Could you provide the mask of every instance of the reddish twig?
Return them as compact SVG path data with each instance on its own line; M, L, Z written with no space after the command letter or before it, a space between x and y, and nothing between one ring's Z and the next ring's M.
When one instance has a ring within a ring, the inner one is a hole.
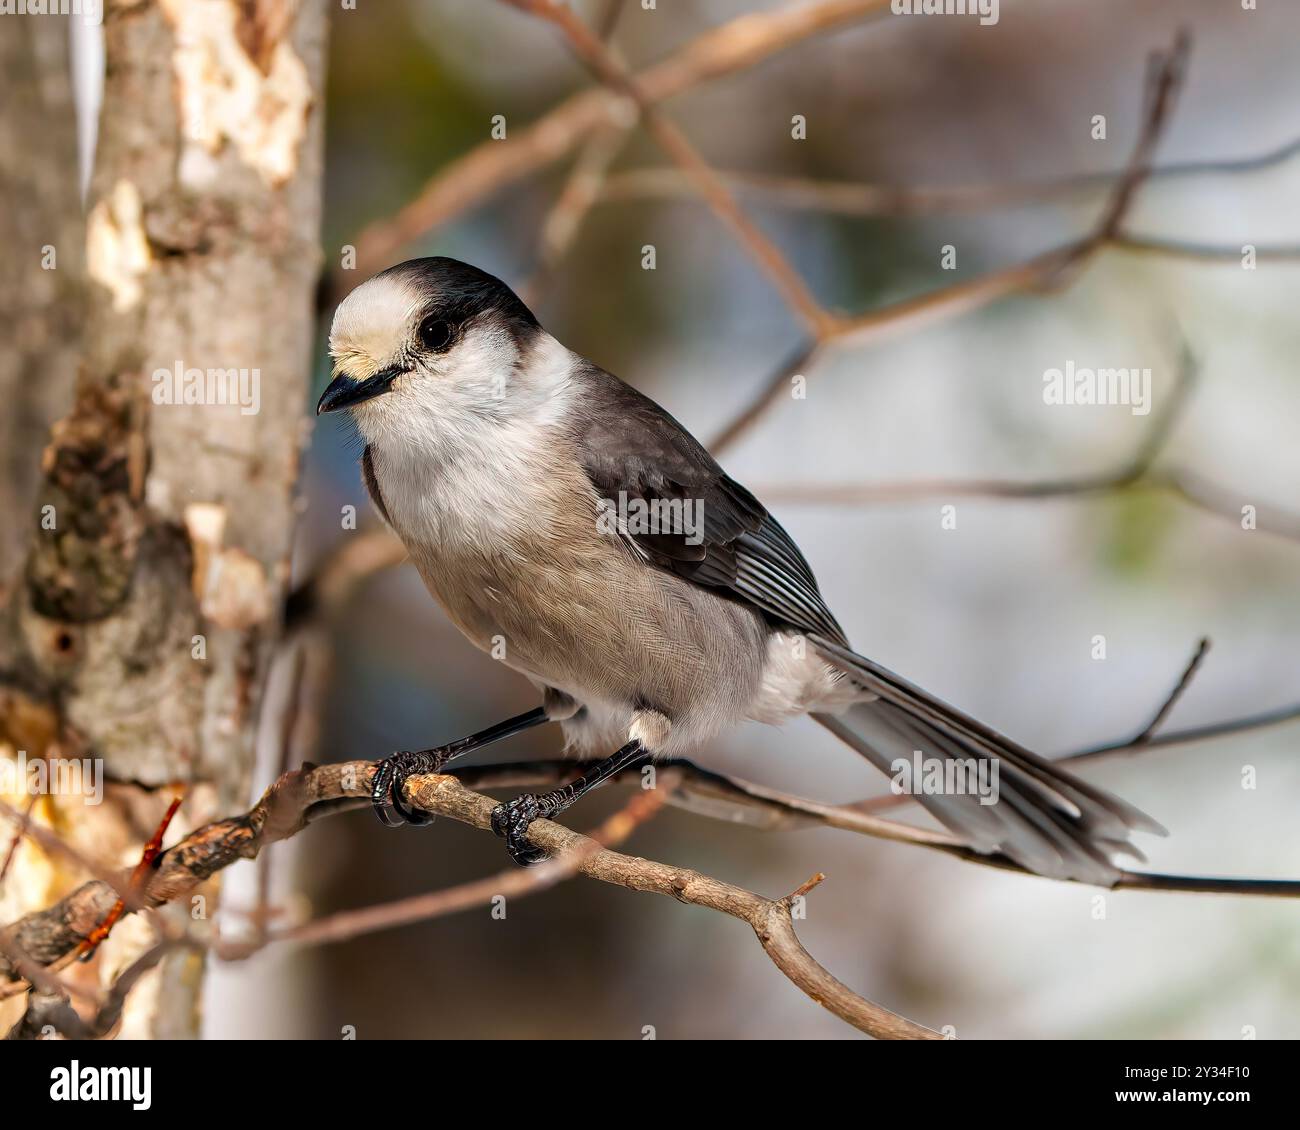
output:
M143 849L141 857L133 871L129 883L131 890L138 892L143 889L145 878L160 854L163 837L182 802L182 796L177 795L170 803L154 833ZM89 960L97 948L109 935L111 931L126 910L126 899L120 896L103 920L79 945L76 956L83 961Z

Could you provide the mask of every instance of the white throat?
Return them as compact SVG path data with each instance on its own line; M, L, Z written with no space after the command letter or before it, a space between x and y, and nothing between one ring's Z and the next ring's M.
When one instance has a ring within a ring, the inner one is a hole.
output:
M544 491L554 478L556 462L565 443L562 426L573 394L572 375L575 356L544 332L521 359L512 339L479 341L457 358L454 376L411 374L412 385L361 404L353 414L370 449L378 481L396 533L409 545L482 539L492 535L494 526L514 527L515 532L538 520L536 491ZM484 388L502 395L481 398Z

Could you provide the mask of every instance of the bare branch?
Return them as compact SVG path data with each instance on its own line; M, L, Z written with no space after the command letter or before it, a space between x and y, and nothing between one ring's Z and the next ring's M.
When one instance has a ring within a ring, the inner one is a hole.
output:
M856 995L814 961L797 939L787 900L770 900L693 871L621 855L547 820L538 820L530 827L529 840L583 875L637 890L666 894L682 901L718 910L748 923L775 964L808 995L857 1028L881 1038L939 1038L934 1033ZM366 803L376 762L351 762L292 771L278 779L248 814L201 827L158 858L156 866L140 894L154 906L189 893L218 871L241 858L254 859L263 847L291 836L319 817ZM77 949L99 921L86 913L88 906L113 905L112 888L101 880L84 884L51 909L21 919L0 932L0 938L16 940L35 960L52 962ZM406 783L407 799L430 814L445 816L482 829L490 829L494 800L469 790L450 776L411 777ZM455 896L456 905L435 906L443 914L485 894L473 883ZM22 975L8 963L0 963L0 976L12 981ZM355 930L357 920L329 926L323 932ZM405 920L406 906L392 922L361 922L370 929ZM19 816L10 806L0 804L0 813ZM510 880L525 889L535 879ZM622 825L616 825L603 834L618 835ZM169 939L177 944L194 944L183 937ZM429 917L429 904L422 906L420 917ZM635 822L636 816L623 813L620 819Z
M1134 454L1113 470L1044 480L964 479L919 479L897 482L792 485L783 483L760 484L755 491L770 502L823 505L853 505L920 500L930 498L977 497L1017 500L1078 497L1131 489L1164 490L1193 506L1240 527L1245 497L1188 469L1152 469L1189 399L1196 374L1196 364L1184 346L1174 385ZM1256 507L1254 531L1300 542L1300 514L1270 505ZM734 427L719 438L734 438ZM733 423L752 419L752 412Z
M1191 45L1191 34L1183 27L1176 35L1171 50L1166 53L1154 53L1149 60L1148 81L1148 103L1138 141L1124 173L1114 187L1109 204L1093 238L1097 245L1104 244L1118 233L1138 189L1150 177L1154 152L1172 112L1173 105L1184 79Z
M290 836L323 816L367 806L374 762L351 762L292 771L278 779L247 815L203 826L163 854L143 887L133 891L125 879L86 882L50 909L25 916L0 932L0 940L47 968L77 952L119 897L135 896L138 905L156 906L189 893L218 871L241 858L255 858L262 848ZM806 968L771 901L707 877L589 847L600 842L539 820L530 832L536 844L556 855L577 847L590 852L534 879L507 876L383 907L349 913L281 932L276 938L323 941L460 909L492 893L548 885L573 872L639 889L665 893L741 917L762 934L760 918L769 934L764 944L772 958L802 987L828 984L829 973ZM687 760L674 759L661 766L680 775L680 783L663 790L663 801L714 816L727 808L768 829L821 824L869 836L926 847L973 863L1024 873L1024 869L1003 856L980 854L945 832L923 829L877 817L867 810L872 803L833 806L700 768ZM429 812L488 829L494 801L462 786L457 777L479 788L555 783L572 775L576 763L564 760L463 769L455 776L413 777L407 784L407 800ZM1300 898L1300 881L1122 871L1115 888L1176 892L1200 892ZM1153 732L1153 725L1125 743L1072 755L1078 760L1120 750L1197 740L1300 717L1300 705L1283 710L1184 731ZM620 814L597 835L614 840L645 816L634 810ZM1200 652L1154 720L1160 722L1195 673ZM24 975L12 961L0 961L0 977L13 983ZM841 1001L831 1009L848 1019L864 1006ZM68 850L49 831L35 828L37 838ZM176 944L195 944L194 940L172 931L165 939ZM21 812L0 803L0 812L21 821ZM683 890L672 876L690 876Z
M65 997L74 995L97 1002L95 997L82 988L63 981L57 974L67 961L47 966L41 964L24 950L19 943L7 933L0 937L0 953L21 977L21 981L0 986L0 999L4 999L30 987L45 995Z
M1179 680L1147 725L1133 738L1132 743L1135 748L1147 744L1159 729L1191 683L1210 647L1209 637L1203 637L1199 642L1197 648Z
M1244 245L1234 246L1203 244L1135 234L1122 231L1113 236L1110 243L1116 249L1138 253L1162 255L1191 259L1240 261L1244 253ZM1300 245L1253 245L1255 261L1293 261L1300 258Z
M640 791L634 798L591 833L580 848L529 868L517 867L477 881L384 904L339 913L271 933L267 940L319 944L348 940L361 935L443 916L488 903L497 896L518 897L546 890L577 874L583 859L597 849L623 842L633 831L658 813L669 799L677 783L676 774L671 770L660 776L657 789ZM223 947L222 956L230 957L229 950Z
M413 200L395 215L369 225L354 242L357 248L357 279L363 279L386 266L404 246L504 188L568 155L599 126L620 123L620 97L601 88L578 92L510 139L484 142L436 173ZM889 0L814 0L771 11L750 13L700 35L675 54L637 75L637 85L646 100L655 105L701 84L747 69L767 58L822 32L829 32L885 10ZM332 303L351 288L346 278L337 274L327 292Z
M580 227L596 202L608 170L627 140L629 131L611 126L596 131L581 152L560 194L541 225L537 264L531 277L522 288L521 295L526 304L534 305L540 300L546 284L577 237Z
M0 866L0 890L1 890L15 858L22 840L26 833L31 820L32 813L39 798L39 793L32 792L22 813L22 819L13 834L3 862Z
M817 335L832 332L839 320L821 307L804 282L771 240L757 227L677 125L658 111L654 100L590 28L570 9L548 0L503 0L507 5L551 22L562 31L576 55L609 87L630 99L639 111L644 127L674 162L686 172L706 200L780 292L794 313Z
M770 900L689 869L626 856L601 848L587 852L586 838L550 821L538 820L529 828L529 840L554 855L584 851L578 870L587 877L636 890L662 894L683 902L714 909L748 923L773 962L810 997L853 1026L878 1038L939 1039L938 1035L856 995L819 965L803 947L794 931L789 899ZM426 811L446 815L483 829L489 828L494 801L465 789L451 776L412 778L407 787L407 799Z
M377 527L340 540L315 568L310 576L289 594L285 603L285 623L288 630L299 628L305 621L320 616L327 616L341 608L358 586L374 574L401 564L407 559L407 551L400 541L385 527Z
M827 804L706 770L687 762L672 759L665 764L683 771L683 782L678 794L693 809L700 800L716 815L720 802L768 810L762 827L772 830L818 824L873 837L930 849L976 864L1026 874L1024 869L1003 855L978 853L946 832L926 830L875 816L861 809L865 806ZM1174 893L1211 893L1261 897L1300 898L1300 880L1187 875L1123 870L1112 889L1134 889ZM517 766L513 779L520 779Z
M885 334L913 330L935 319L976 310L1012 293L1030 289L1045 289L1066 285L1088 260L1110 244L1118 233L1137 190L1150 174L1150 158L1168 121L1185 69L1191 39L1185 31L1178 34L1170 51L1154 53L1149 61L1148 94L1142 129L1129 162L1091 234L1021 263L1006 267L881 308L836 321L817 334L819 345L841 348L874 340ZM724 427L710 448L716 455L747 433L775 403L785 383L778 372Z
M765 412L789 386L792 379L810 369L815 365L825 349L824 344L815 340L797 348L791 356L779 365L758 392L741 411L732 416L719 432L713 437L708 446L710 451L716 454L731 446L744 434L754 426Z
M619 840L666 802L714 815L729 805L765 828L798 827L814 823L937 850L976 864L1023 872L1005 856L979 854L950 835L882 819L861 805L829 805L705 770L683 759L662 766L671 775L655 796L632 803L589 839L544 820L534 824L529 837L556 857L537 871L520 871L391 904L342 914L273 933L249 947L219 947L224 956L241 956L269 940L324 942L460 910L500 893L529 893L578 874L707 906L747 921L776 965L804 991L850 1023L877 1036L927 1035L926 1031L853 994L808 956L795 935L787 900L772 901L695 872L617 855L601 845ZM141 889L117 879L118 898L130 894L151 907L182 896L237 859L256 857L263 847L287 837L325 815L367 806L373 762L351 762L289 772L277 780L247 815L201 827L158 858L157 867ZM60 983L40 984L41 977L80 951L115 903L115 886L102 878L83 885L48 910L29 915L0 932L7 996L27 978L48 994L60 991ZM1080 758L1201 738L1300 717L1300 707L1180 732L1156 732L1200 666L1203 644L1150 724L1128 742L1076 755ZM1272 897L1300 897L1300 881L1198 876L1123 871L1115 888L1153 891L1223 893ZM487 829L494 802L447 776L432 775L407 782L407 800L427 811ZM466 768L458 776L481 788L553 783L573 774L573 761ZM43 829L32 830L43 845L58 838ZM183 935L163 938L168 945L197 943ZM3 804L0 811L19 822L23 814ZM151 952L140 960L159 961L163 952ZM805 895L818 878L793 893ZM103 1018L112 998L99 1008Z
M1163 730L1148 737L1141 743L1140 750L1148 750L1177 745L1194 743L1283 724L1300 719L1300 702L1278 708L1202 725L1173 730ZM1079 750L1060 759L1068 761L1084 761L1139 751L1131 739Z
M1125 174L1122 169L1017 183L944 186L896 186L739 171L714 170L735 193L765 205L844 216L900 218L971 213L1005 207L1052 202L1085 191L1111 187ZM624 171L606 179L598 204L647 199L691 200L698 198L687 177L673 167L644 167ZM1300 137L1275 149L1253 157L1168 164L1151 169L1148 179L1152 181L1215 173L1244 174L1281 164L1300 151ZM1181 254L1197 245L1171 244L1123 232L1114 236L1114 246ZM1204 247L1198 252L1205 257L1236 257L1240 248ZM1281 246L1272 255L1289 259L1297 249ZM1259 257L1269 257L1261 247Z
M1110 471L1044 480L957 479L917 480L893 483L796 486L777 483L757 488L760 495L772 501L848 504L908 500L935 496L1031 499L1084 495L1123 489L1145 480L1187 405L1197 374L1197 364L1184 343L1180 351L1173 384L1133 455Z
M25 1013L5 1037L11 1040L44 1038L46 1027L54 1029L69 1039L89 1040L110 1037L119 1023L129 994L144 974L155 967L178 944L165 939L142 953L114 982L102 999L58 981L51 985L38 982L31 996ZM68 1005L68 995L73 992L89 1001L94 1013L88 1022Z
M757 493L769 501L823 504L859 504L869 502L912 500L920 498L966 496L1026 499L1084 495L1126 488L1144 480L1168 439L1189 398L1196 374L1195 362L1184 344L1172 389L1133 456L1112 471L1050 480L943 479L871 484L825 484L802 486L777 483L756 487ZM750 415L737 417L715 443L715 449L730 442L751 419L759 400L750 408ZM802 355L799 365L806 364L811 354Z
M527 305L534 306L538 303L549 279L574 242L585 219L598 200L610 168L632 132L630 124L624 127L610 126L596 129L582 148L561 192L541 224L536 265L531 276L521 289L521 296ZM624 0L608 0L595 23L595 33L602 43L608 44L624 11Z

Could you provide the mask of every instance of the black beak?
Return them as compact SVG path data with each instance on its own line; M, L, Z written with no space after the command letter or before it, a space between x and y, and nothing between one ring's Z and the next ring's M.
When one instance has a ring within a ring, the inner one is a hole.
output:
M317 410L318 415L340 409L354 406L388 391L394 380L407 371L399 368L388 368L360 382L342 374L336 377L325 390L318 403Z

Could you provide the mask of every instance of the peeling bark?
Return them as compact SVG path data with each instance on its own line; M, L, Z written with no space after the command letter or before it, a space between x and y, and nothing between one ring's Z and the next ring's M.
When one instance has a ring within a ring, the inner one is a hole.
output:
M105 6L107 73L96 158L84 227L84 333L75 352L47 332L25 370L50 365L64 390L63 415L50 432L43 456L27 451L27 492L40 508L12 555L27 562L9 589L0 636L0 753L100 757L112 786L103 805L90 807L78 797L43 797L32 814L108 864L130 864L167 802L166 785L186 786L181 833L247 801L259 696L279 626L294 520L294 494L306 425L319 249L324 4L268 0L119 0ZM121 1021L123 1035L193 1035L202 974L192 954L175 954L142 976ZM8 912L13 891L62 895L85 875L24 842L0 899ZM91 963L102 981L140 955L148 931L123 922ZM18 707L53 710L56 722L41 745L18 745ZM69 136L67 153L46 154L76 190L75 151ZM42 308L51 324L69 316L62 299L45 289ZM186 388L203 390L207 402L172 402ZM181 384L193 370L222 372L216 379ZM22 127L4 105L0 130Z

